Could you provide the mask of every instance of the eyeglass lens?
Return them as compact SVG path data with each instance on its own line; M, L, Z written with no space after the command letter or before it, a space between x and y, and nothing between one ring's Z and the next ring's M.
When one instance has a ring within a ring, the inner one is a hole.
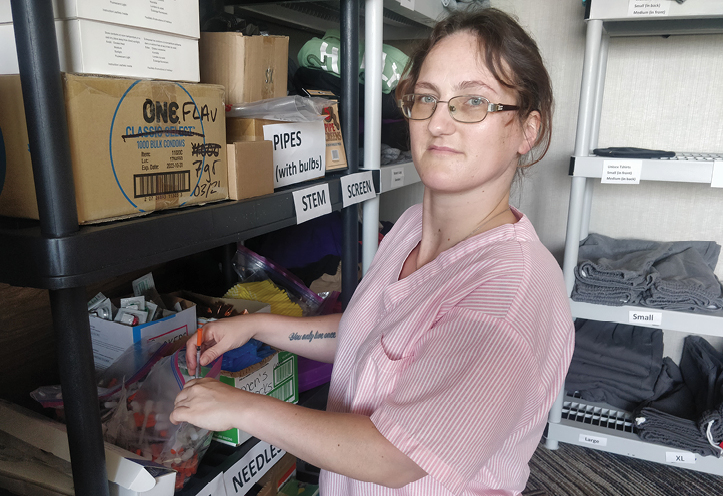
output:
M468 96L458 96L450 99L447 104L450 115L456 120L462 122L478 122L483 120L486 116L488 112L488 102L485 98L478 96ZM422 120L430 118L433 114L437 106L438 102L434 97L427 95L405 95L402 100L402 109L406 117L415 120Z

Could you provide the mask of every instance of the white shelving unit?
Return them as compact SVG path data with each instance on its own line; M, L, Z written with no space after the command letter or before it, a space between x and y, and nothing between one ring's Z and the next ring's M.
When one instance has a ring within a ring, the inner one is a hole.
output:
M580 241L588 236L594 179L603 178L605 161L616 159L594 156L591 151L597 146L609 42L610 36L638 36L723 33L723 0L679 3L672 1L660 1L661 9L635 9L634 4L646 4L629 0L588 0L586 16L587 25L585 55L574 153L570 173L572 177L563 268L568 295L572 291ZM684 451L642 441L635 433L634 422L629 413L604 404L598 404L567 396L563 390L549 413L546 447L555 449L563 442L723 476L723 463L716 457L681 456ZM570 301L573 317L629 324L632 312L655 312L661 315L663 329L710 336L723 336L723 317L629 306L616 307ZM722 166L723 154L678 152L673 159L643 159L639 180L699 183L711 184L714 168Z

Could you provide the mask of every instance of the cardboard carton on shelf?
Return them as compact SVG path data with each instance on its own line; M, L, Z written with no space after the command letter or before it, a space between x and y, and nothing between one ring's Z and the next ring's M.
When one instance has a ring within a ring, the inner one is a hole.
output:
M120 323L90 315L90 329L96 370L104 370L109 366L129 347L142 339L157 340L164 342L171 342L185 339L189 335L194 333L197 328L197 323L195 303L175 295L161 295L166 307L171 309L180 307L180 311L166 317L135 326L128 326ZM120 306L118 299L112 299L116 307Z
M144 459L119 447L105 443L105 463L111 494L122 496L170 496L174 495L176 474L173 470ZM70 462L70 454L66 429L64 425L46 418L5 401L0 401L0 430L20 441L39 449L48 454L58 458L56 466L62 465L61 461ZM33 485L40 483L31 494L62 494L63 488L52 484L57 481L31 481L31 477L25 477ZM52 488L52 492L48 488L49 484Z
M240 389L258 394L264 394L291 403L298 403L299 398L298 383L298 374L297 355L280 350L258 363L238 372L232 372L222 371L219 380L225 383ZM233 428L226 431L214 433L214 440L237 447L252 437L242 430Z
M341 170L347 168L346 157L338 118L337 103L331 103L325 110L327 117L324 121L308 122L286 122L273 120L252 118L227 118L227 142L233 142L266 139L272 142L273 150L273 172L274 189L304 181L323 177L327 171Z
M199 3L195 0L176 0L169 2L150 0L127 2L122 2L115 0L52 0L53 15L55 19L71 19L80 18L170 33L177 35L198 39L200 34L199 11ZM0 23L11 23L12 19L10 0L0 0Z
M273 149L271 141L263 140L250 140L227 143L229 199L240 200L273 193L274 189L273 178Z
M200 78L198 52L198 40L173 34L85 19L61 19L55 21L55 27L60 67L61 71L77 73L198 82ZM3 47L0 57L0 74L19 74L13 24L0 24L0 41Z
M219 32L202 32L199 41L201 82L223 85L227 91L227 102L231 104L247 103L265 99L286 96L287 88L289 38L285 36L245 36L241 33Z
M64 74L63 79L65 104L79 223L88 224L143 215L150 212L228 199L226 146L223 87L213 85ZM7 166L4 184L0 182L0 215L36 219L38 212L19 75L0 76L0 129L4 140Z

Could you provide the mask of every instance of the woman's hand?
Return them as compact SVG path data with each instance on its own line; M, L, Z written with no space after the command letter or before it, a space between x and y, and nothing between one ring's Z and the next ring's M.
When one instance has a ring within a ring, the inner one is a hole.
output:
M240 315L209 322L203 328L203 341L201 349L201 357L200 361L202 366L210 363L227 351L237 348L247 343L254 335L252 326L248 325L251 319L249 315ZM187 340L186 353L186 361L189 373L196 370L196 353L197 331Z
M239 400L244 394L250 394L214 379L204 378L192 380L186 383L183 389L176 397L174 409L170 416L170 420L174 425L183 422L188 422L198 427L213 431L224 431L234 427L234 418L239 412L238 406Z

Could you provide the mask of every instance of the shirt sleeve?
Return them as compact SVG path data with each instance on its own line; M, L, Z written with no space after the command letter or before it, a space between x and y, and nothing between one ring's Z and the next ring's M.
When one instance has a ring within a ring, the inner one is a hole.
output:
M525 409L538 403L541 397L536 359L530 346L506 320L489 316L475 310L458 306L444 316L426 333L417 347L411 364L402 371L393 391L370 417L381 434L453 494L458 494L489 460L534 413Z

